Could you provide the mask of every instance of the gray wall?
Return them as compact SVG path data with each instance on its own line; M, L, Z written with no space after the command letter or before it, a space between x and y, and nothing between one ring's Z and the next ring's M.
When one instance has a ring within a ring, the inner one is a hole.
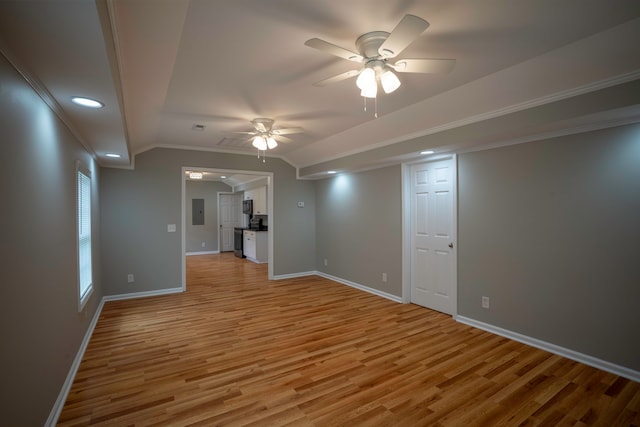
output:
M459 314L597 357L636 370L640 370L640 341L638 337L640 322L640 131L639 124L525 144L459 155L459 290ZM491 309L481 309L482 295L491 297Z
M2 375L0 382L0 426L40 426L45 423L61 390L72 363L102 296L99 256L100 240L98 190L99 174L96 164L87 152L43 101L7 62L0 54L0 167L2 230L0 241L1 276L0 297L0 326L2 345L0 356ZM83 162L92 172L92 231L94 292L82 313L78 313L76 247L76 195L75 160Z
M394 166L365 172L352 174L343 174L324 180L316 181L316 252L316 264L319 271L400 297L402 293L402 239L401 166ZM381 277L383 272L387 273L388 282L383 284ZM324 266L325 257L328 261L328 266Z
M217 192L231 192L231 187L221 182L215 181L199 181L187 180L185 184L186 195L185 200L186 221L185 222L186 252L219 251L218 203ZM192 225L192 198L200 199L204 199L204 212L205 220L204 225ZM205 243L204 248L201 243Z
M237 192L254 189L259 187L266 186L269 184L268 179L268 177L262 177L264 178L257 179L248 183L244 184L240 184L234 187L234 190Z
M274 232L274 275L280 275L315 270L315 233L314 186L312 182L296 180L295 168L278 158L267 158L266 164L258 160L255 155L243 155L157 148L136 156L135 170L103 169L101 182L102 250L103 283L107 295L174 288L181 284L181 194L182 166L266 172L274 172L274 213L270 217L270 224ZM312 201L308 209L297 209L296 200ZM133 273L136 279L135 284L127 285L127 273ZM177 233L167 233L167 224L177 224Z

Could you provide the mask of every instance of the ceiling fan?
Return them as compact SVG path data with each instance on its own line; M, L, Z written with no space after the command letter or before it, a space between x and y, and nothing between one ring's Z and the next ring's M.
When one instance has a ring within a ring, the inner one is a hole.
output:
M412 73L445 74L451 71L456 63L455 59L401 59L392 64L389 60L397 56L426 30L429 24L426 20L413 15L406 14L391 33L383 31L374 31L361 35L355 42L359 54L317 38L306 40L305 45L353 62L365 65L359 69L351 70L314 83L315 86L323 86L353 77L358 76L356 83L361 92L361 96L368 98L376 98L379 80L385 93L390 93L396 90L400 85L400 81L393 71L400 73Z
M260 151L264 151L276 148L278 144L277 141L287 143L293 140L283 135L305 132L303 128L297 127L282 129L273 129L274 120L266 118L256 118L250 121L254 128L254 131L242 132L234 132L236 133L252 135L249 138L253 140L252 145Z

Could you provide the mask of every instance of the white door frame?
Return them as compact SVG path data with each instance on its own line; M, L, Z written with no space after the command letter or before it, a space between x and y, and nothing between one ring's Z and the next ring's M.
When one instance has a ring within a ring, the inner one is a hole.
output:
M191 170L196 170L229 175L234 174L253 175L258 176L267 177L267 208L269 215L269 225L267 233L268 237L268 279L273 281L273 269L274 257L273 242L275 218L273 206L274 181L272 172L264 172L245 170L210 168L195 166L182 166L181 171L181 268L182 272L181 277L182 282L181 287L183 292L186 291L186 215L186 183L187 179L186 175L186 171Z
M457 297L458 282L457 277L458 244L457 237L457 172L458 168L456 154L441 156L431 158L425 160L407 163L403 163L401 171L402 175L402 266L403 273L402 284L402 303L411 303L411 234L412 230L411 211L411 166L420 164L452 159L453 161L454 172L452 178L452 196L453 234L452 238L454 246L453 251L453 288L451 291L451 295L453 302L452 313L452 317L457 317L458 302Z

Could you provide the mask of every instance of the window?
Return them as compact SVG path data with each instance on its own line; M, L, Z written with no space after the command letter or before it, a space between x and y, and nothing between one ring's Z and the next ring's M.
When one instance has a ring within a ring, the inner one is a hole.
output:
M79 312L83 309L93 290L92 283L92 261L91 238L91 180L89 171L85 170L78 165L77 170L77 230L78 266Z

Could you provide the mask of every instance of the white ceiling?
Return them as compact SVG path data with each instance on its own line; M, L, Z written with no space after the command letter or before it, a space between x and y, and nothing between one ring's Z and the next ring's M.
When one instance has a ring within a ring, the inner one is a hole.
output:
M135 155L157 146L255 153L247 140L228 136L230 132L252 130L249 121L259 116L276 119L275 127L302 127L306 132L290 136L294 142L280 145L268 155L280 156L312 178L334 162L345 169L361 167L353 153L368 153L374 165L413 157L419 144L406 143L417 138L548 104L544 119L493 138L518 140L553 130L562 131L583 124L587 116L591 125L640 121L638 100L609 103L594 98L593 106L559 114L552 106L559 101L639 79L640 2L636 0L486 0L446 0L432 1L404 0L239 0L229 1L55 0L39 1L0 1L0 49L33 84L104 166L132 167ZM391 31L407 12L426 19L431 25L399 58L456 58L456 66L449 75L400 74L402 85L395 93L378 96L379 119L374 118L372 102L366 112L353 78L325 87L312 86L315 82L354 68L354 64L305 46L304 41L316 37L354 51L357 36L374 30ZM453 143L431 138L423 143L441 152L453 149L472 149L483 137ZM70 103L73 94L99 98L107 106L101 110L84 110ZM385 159L379 148L392 145L397 149ZM124 157L114 160L103 157L109 151ZM206 126L204 131L192 131L194 123ZM353 163L336 161L353 157Z

